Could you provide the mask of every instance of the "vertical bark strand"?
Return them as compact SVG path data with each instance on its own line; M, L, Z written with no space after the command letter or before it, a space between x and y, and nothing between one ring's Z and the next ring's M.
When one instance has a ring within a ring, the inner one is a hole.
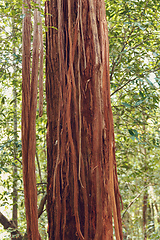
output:
M15 165L13 167L13 204L12 215L12 219L16 227L17 225L18 227L18 199L17 182L17 174L18 172L16 163L17 157L17 92L15 84L13 87L13 92L14 106L13 104L14 112L14 118L13 116L14 122L14 146L13 150L14 156L14 161ZM15 36L15 23L13 19L12 25L12 29L13 39ZM13 44L13 59L16 53L14 41ZM16 74L16 65L17 64L13 63L13 69ZM13 238L14 240L14 237Z
M38 231L38 221L37 198L36 180L35 167L35 162L36 140L36 121L37 99L38 66L39 58L39 46L38 21L38 11L36 8L34 11L34 22L33 45L32 70L31 85L30 82L30 51L31 43L30 45L31 33L30 29L31 27L30 2L26 0L24 3L23 7L25 15L23 23L23 40L22 73L22 150L23 172L24 190L26 211L27 227L28 239L33 240L41 238ZM24 7L25 4L29 8Z
M122 239L123 237L122 230L122 226L120 208L120 199L121 199L118 186L117 171L116 167L115 152L114 130L113 123L113 116L111 106L110 95L110 91L109 70L109 46L108 37L108 32L105 14L105 8L104 3L105 2L101 1L99 2L100 6L100 10L99 12L100 20L102 23L100 26L100 30L102 49L106 50L102 52L102 61L104 64L104 72L103 70L104 75L102 79L103 79L103 88L102 86L103 91L104 107L106 111L108 109L108 113L107 115L107 111L105 115L106 117L108 116L109 118L104 120L110 123L109 128L109 140L108 145L110 145L110 149L109 152L110 156L109 160L111 163L110 171L109 175L111 175L112 181L111 179L112 185L111 183L110 187L112 194L113 214L115 227L116 238L118 239ZM108 78L108 81L104 80Z
M23 174L24 192L25 200L26 216L27 224L30 220L30 204L29 199L27 196L29 187L28 176L28 148L27 150L28 144L28 139L29 135L28 131L29 125L30 100L30 58L31 38L31 15L29 11L31 6L30 7L30 2L26 0L23 5L23 12L25 16L23 20L22 37L23 41L22 50L22 152L23 170ZM27 231L30 236L31 229L29 223L27 226ZM24 8L27 6L29 8Z
M107 26L105 12L105 6L103 0L79 0L77 1L51 0L46 2L46 23L48 30L46 37L46 85L48 128L47 138L48 172L48 205L47 209L49 224L49 239L74 239L94 239L96 240L113 239L112 212L114 218L116 237L119 240L123 240L120 210L120 197L116 169L113 122L110 98L109 67L109 48ZM58 31L52 27L58 27Z
M48 229L49 239L55 239L55 229L56 215L53 210L56 205L53 203L58 200L59 202L58 195L52 192L56 190L53 187L53 177L54 173L53 170L55 167L57 156L57 128L58 116L59 88L59 73L58 71L59 67L58 60L59 62L58 51L58 31L50 27L54 27L53 26L57 28L57 20L58 16L57 7L57 2L51 1L46 2L46 26L48 27L46 47L46 89L47 111L48 120L47 135L47 170L48 174L47 179L47 201L48 223L49 221ZM57 223L59 224L59 220ZM57 184L57 179L56 182Z
M13 180L14 178L13 183L13 214L12 218L16 226L18 226L18 200L17 183L17 175L18 171L17 170L17 166L15 166L17 165L13 166ZM15 87L13 90L13 95L15 99L14 104L14 160L16 163L17 157L17 93Z
M101 74L102 67L100 49L100 44L98 36L98 32L96 18L96 12L95 5L96 7L95 1L91 0L89 0L89 10L91 27L93 39L94 52L93 50L94 65L92 81L94 82L94 88L93 92L94 98L94 111L93 132L93 150L94 148L93 158L95 162L96 174L96 225L96 229L95 240L98 239L102 239L103 232L102 215L102 209L103 207L101 203L102 195L102 183L101 176L102 178L101 171L101 157L102 135L102 128L103 130L102 121L101 90L101 83L102 79Z
M35 169L35 163L36 143L36 120L37 100L37 95L38 77L38 73L39 53L39 45L38 22L38 11L36 8L34 11L34 23L33 44L33 48L32 65L32 69L31 90L30 106L29 123L29 132L28 153L28 163L29 183L29 187L30 185L29 192L30 201L31 217L31 223L30 221L31 229L32 239L39 239L38 224L38 219L37 198L36 178Z
M43 41L42 24L42 20L40 12L38 12L38 19L39 27L38 25L39 31L39 39L40 43L39 41L40 47L40 56L39 73L39 116L41 117L43 113ZM41 0L38 0L39 6L40 9L41 7Z

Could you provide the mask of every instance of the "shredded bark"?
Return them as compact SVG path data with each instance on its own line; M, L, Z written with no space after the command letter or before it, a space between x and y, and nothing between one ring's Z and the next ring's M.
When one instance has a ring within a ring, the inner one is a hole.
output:
M38 22L39 26L38 24L39 33L40 43L39 41L40 47L40 55L39 72L39 116L42 117L43 113L43 41L42 24L42 18L40 12L38 12ZM40 9L41 7L41 0L38 0L39 6Z
M36 122L37 100L38 72L39 56L39 44L38 19L38 10L36 7L34 10L34 22L33 43L32 66L32 71L30 74L30 67L31 57L30 53L31 49L31 14L30 12L31 8L29 0L24 0L23 7L23 11L25 15L23 22L23 41L22 64L22 152L23 174L24 189L25 203L26 213L27 227L28 239L30 240L41 239L39 234L38 227L38 220L37 197L36 179L35 168L35 163L36 141Z
M48 165L47 170L48 174L47 197L48 227L49 239L63 240L74 239L83 239L108 240L113 239L112 213L113 214L116 239L123 240L120 207L121 198L119 193L115 155L115 146L113 120L110 97L109 62L109 51L108 34L105 11L104 0L79 0L77 1L51 0L46 2L46 25L48 29L46 36L46 91L48 124L47 135L47 159Z

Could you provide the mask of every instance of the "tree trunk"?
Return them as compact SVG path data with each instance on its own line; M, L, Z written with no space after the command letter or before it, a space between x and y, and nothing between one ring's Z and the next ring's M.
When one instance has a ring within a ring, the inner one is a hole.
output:
M17 94L16 87L14 84L13 88L13 92L14 106L13 104L14 115L13 119L14 123L14 144L13 151L14 157L13 174L13 203L12 216L12 220L17 228L18 224L18 199L17 182L17 167L16 163L17 155ZM14 19L12 24L12 28L13 40L15 36L15 28ZM13 59L15 58L15 50L14 41L13 44ZM16 72L16 66L13 60L13 66L14 72L15 74ZM13 240L17 238L12 237Z
M146 190L143 197L143 226L144 240L147 240L147 205L148 195L147 190Z
M47 115L48 119L47 136L48 181L47 192L48 231L50 240L71 239L83 239L108 240L113 239L112 214L113 212L116 239L123 240L122 231L120 209L120 196L117 177L115 154L115 146L113 124L113 119L110 98L109 63L109 50L107 26L105 12L104 0L75 0L71 1L57 0L51 0L46 2L46 25L48 28L46 42L46 83Z
M143 202L142 206L143 212L143 236L144 234L143 239L146 240L147 240L147 213L148 197L148 188L147 188L144 193L143 198ZM142 150L144 157L143 161L144 171L145 175L144 176L146 179L147 170L148 166L147 168L147 155L146 148L142 148ZM144 124L143 129L143 141L146 142L146 127ZM148 180L144 179L144 189L147 185L147 181ZM144 121L146 121L145 116L144 114L143 117Z
M13 96L15 100L14 101L14 150L13 148L14 154L14 158L13 175L13 206L12 215L12 219L16 227L17 225L18 227L18 199L17 182L17 167L16 163L17 155L17 94L16 89L14 86L13 92ZM17 238L12 238L13 240Z
M31 38L31 27L30 0L24 0L23 11L25 15L23 22L23 33L22 38L23 38L22 61L22 151L23 173L24 190L25 202L26 213L27 225L27 232L29 240L37 240L41 239L39 234L38 227L38 220L37 197L36 179L35 168L36 139L36 122L37 100L38 72L39 56L39 42L38 19L38 10L36 7L34 10L34 23L33 44L32 65L31 82L30 79L30 64Z

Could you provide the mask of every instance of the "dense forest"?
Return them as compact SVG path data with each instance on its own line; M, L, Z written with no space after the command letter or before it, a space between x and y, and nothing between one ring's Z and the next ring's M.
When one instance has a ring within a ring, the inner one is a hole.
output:
M160 82L160 0L105 0L105 5L109 39L109 53L110 75L111 93L110 93L114 125L116 158L119 187L123 205L121 213L122 222L123 238L128 240L137 239L151 240L159 239L160 235L160 160L160 147L159 143L160 133L160 113L159 102L160 92L159 90ZM22 1L12 0L0 0L0 16L1 20L0 33L0 148L0 239L7 239L17 239L16 235L24 236L23 239L25 239L27 229L24 198L22 159L21 122L22 100L22 22L25 16L22 10ZM37 108L36 119L36 154L35 154L38 208L39 226L39 230L42 240L48 239L47 229L48 225L47 220L46 202L47 182L47 145L46 141L47 127L47 107L45 85L46 72L44 66L43 75L43 116L40 104ZM46 36L49 30L45 23L45 0L43 0L38 7L35 1L31 1L31 18L33 22L34 9L39 9L42 20L43 42L44 53L42 57L45 67L46 51ZM41 102L40 96L42 95L41 90L38 93L38 102ZM31 39L31 46L33 45L34 37L32 34ZM19 227L15 232L15 226Z

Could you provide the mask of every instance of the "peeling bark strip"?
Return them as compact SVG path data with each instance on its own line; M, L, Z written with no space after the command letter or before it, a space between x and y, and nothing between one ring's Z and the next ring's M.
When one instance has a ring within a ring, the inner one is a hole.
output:
M38 231L38 220L37 197L36 181L35 168L35 162L36 140L36 126L35 128L36 121L37 99L38 72L39 52L39 37L37 21L38 17L38 11L36 8L34 11L34 22L33 45L32 67L31 82L30 81L30 62L31 40L31 19L30 8L31 8L29 0L24 0L23 7L23 11L25 15L23 22L23 37L22 68L22 151L23 173L24 191L26 212L27 226L28 240L37 240L41 238Z
M43 41L42 24L42 20L40 12L38 12L38 20L39 26L38 24L39 31L40 41L39 45L40 43L40 56L39 73L39 116L41 117L43 114ZM39 6L40 9L41 7L41 0L38 0Z
M109 51L108 34L105 11L104 0L51 0L46 2L46 25L48 29L46 36L46 87L47 109L48 124L47 135L47 166L48 176L47 195L48 231L50 240L67 240L71 239L76 240L80 239L109 240L113 239L112 213L113 214L116 238L118 240L123 240L120 207L120 202L121 198L119 193L115 155L115 145L113 123L113 119L110 98L109 61Z

